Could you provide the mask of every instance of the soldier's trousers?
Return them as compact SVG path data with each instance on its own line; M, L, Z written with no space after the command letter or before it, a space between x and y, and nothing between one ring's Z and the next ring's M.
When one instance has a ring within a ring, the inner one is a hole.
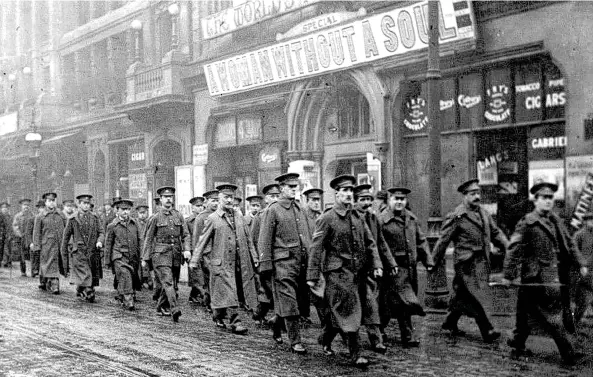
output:
M546 302L545 289L539 287L535 288L519 288L517 301L516 318L516 326L513 332L514 336L514 342L518 349L525 349L525 343L531 332L529 321L531 319L535 320L539 326L553 338L560 352L561 356L565 359L570 359L573 355L573 348L563 324L561 310L556 309L548 310L541 302Z
M177 299L174 284L172 266L155 266L154 268L155 274L160 282L162 286L159 297L157 303L157 309L164 308L168 308L173 313L180 311L177 304Z
M26 263L25 259L28 248L28 247L29 246L24 244L23 238L19 238L19 240L18 245L19 243L20 270L22 274L26 274Z
M12 252L11 254L12 246L12 242L11 237L7 237L5 240L4 244L4 248L2 251L2 256L1 260L3 265L6 266L12 263Z
M39 274L40 266L40 252L39 250L37 251L32 251L31 254L31 276L34 277L38 275Z
M134 272L130 265L118 259L113 261L114 269L118 284L117 287L118 294L121 296L132 294L134 294L133 280L133 276Z
M589 306L593 301L593 285L590 277L588 276L577 283L575 296L575 300L576 306L574 315L575 321L577 324L580 322Z
M285 325L288 337L292 345L294 345L302 342L300 332L300 316L289 316L287 317L277 317L272 326L273 330L274 337L280 337L282 329Z

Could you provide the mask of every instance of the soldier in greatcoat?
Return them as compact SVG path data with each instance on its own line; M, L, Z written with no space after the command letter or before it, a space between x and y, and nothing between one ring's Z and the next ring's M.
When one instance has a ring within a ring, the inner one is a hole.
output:
M191 250L196 246L193 242L194 239L193 234L195 220L199 213L203 212L205 199L199 196L190 199L189 202L191 206L191 215L187 217L185 221L192 241ZM203 299L201 291L201 280L199 276L197 276L198 269L188 268L188 286L191 288L188 300L189 302L198 303Z
M137 221L130 217L130 211L133 206L133 201L124 199L113 203L116 210L116 217L107 227L105 254L105 265L109 268L113 268L117 277L118 285L117 291L120 296L120 301L123 307L128 310L135 310L135 290L139 290L138 272L140 265L140 249L142 242L142 229L138 226Z
M137 217L136 224L139 230L140 235L143 240L146 227L149 214L149 207L144 204L136 206ZM154 286L150 268L148 266L144 266L139 269L140 280L142 284L143 288L147 289L152 290ZM143 246L140 244L140 248Z
M361 293L361 298L363 306L363 324L367 328L367 332L372 349L376 352L381 353L385 353L387 349L383 342L383 338L384 331L381 327L381 316L382 310L380 306L382 295L381 291L388 289L384 285L386 274L378 279L367 273L365 278L366 287L365 291ZM359 212L359 216L363 219L370 230L377 247L382 264L390 273L391 277L396 275L397 265L391 251L379 229L379 223L377 217L372 210L373 195L371 191L372 187L370 184L363 184L355 187L353 192L355 203L354 208Z
M98 216L90 212L90 205L92 196L88 194L83 194L76 197L78 201L78 211L74 217L68 218L62 239L61 249L63 252L68 249L68 243L72 244L71 258L65 261L64 268L67 275L70 271L72 280L77 287L77 295L85 299L89 302L94 302L95 298L95 294L94 287L99 285L99 281L98 270L102 270L102 263L100 263L100 253L99 249L103 247L104 239L104 234L102 225Z
M76 216L76 206L74 200L68 199L63 200L61 205L62 211L61 211L66 219L66 223L72 217ZM69 265L72 257L73 243L71 240L67 245L66 249L62 250L63 256L63 262L65 266ZM70 278L70 283L71 285L75 284L74 281L70 276L69 271L66 270L65 278Z
M172 316L173 322L178 322L181 312L177 302L177 295L175 289L175 279L179 278L178 272L184 259L188 260L191 256L191 239L182 215L172 207L175 193L175 187L164 186L158 189L157 193L161 200L161 210L148 220L142 254L142 265L146 265L150 260L162 287L157 304L157 312L163 316Z
M418 290L417 262L422 262L429 272L434 264L426 238L420 227L420 221L410 210L406 209L410 190L404 187L395 187L388 190L390 196L388 200L388 207L379 216L379 220L381 232L395 258L398 268L397 273L389 272L389 276L385 301L386 317L382 318L382 326L387 326L391 317L397 318L399 325L402 345L409 347L418 347L420 343L415 336L411 315L425 316L425 313L417 298Z
M224 184L216 187L219 192L219 205L217 210L208 216L204 229L192 256L190 266L194 268L198 268L198 262L203 255L208 255L210 266L210 284L211 304L215 325L220 328L226 328L224 321L228 314L231 331L236 334L245 335L248 330L241 323L237 309L241 306L251 309L255 308L257 304L257 296L254 279L254 272L251 260L255 260L255 265L258 266L258 258L249 235L249 231L243 220L243 216L233 208L233 201L237 186L230 184Z
M3 264L4 267L12 267L12 244L13 232L12 223L13 221L9 211L10 211L10 204L7 202L2 202L0 205L0 216L2 216L5 224L6 224L6 234L5 238L4 247L0 252L0 260Z
M273 325L273 338L277 343L281 343L281 326L284 321L291 344L291 351L302 355L307 352L301 341L299 322L301 315L308 316L309 307L308 292L306 288L306 271L308 255L308 250L311 240L304 211L295 199L299 183L298 179L299 175L295 173L287 173L276 178L281 191L280 199L268 206L262 216L258 242L258 250L260 257L260 273L265 281L271 278L273 291L274 311L282 320L276 320Z
M217 210L219 203L219 194L218 190L210 190L202 194L205 199L205 210L196 216L192 233L192 255L203 232L206 220L209 216ZM197 267L193 268L190 266L193 276L197 282L198 289L200 290L200 294L203 298L202 304L209 313L213 312L210 306L211 298L209 289L210 273L210 259L209 255L203 255L200 260L197 261Z
M56 294L60 294L59 285L59 274L65 275L62 261L65 259L61 247L62 238L66 222L66 219L62 212L56 209L57 204L56 202L57 194L49 192L42 195L43 200L45 200L45 208L35 219L33 235L33 251L39 251L40 255L40 283L39 288Z
M25 257L29 248L30 240L27 238L25 226L26 222L30 219L34 219L35 215L31 209L31 199L20 199L19 203L21 206L21 210L14 217L12 225L13 231L14 236L20 240L20 262L21 276L27 277L26 270L26 266Z
M31 277L35 278L39 275L40 267L40 250L34 250L33 235L35 220L36 216L42 213L45 209L45 200L39 200L36 204L36 214L25 222L25 237L27 241L31 255Z
M462 183L457 189L463 196L463 202L452 212L447 215L442 225L440 238L434 246L433 255L435 267L444 262L445 253L449 243L454 242L454 262L455 274L453 282L453 293L450 303L448 316L442 326L444 330L450 331L454 335L463 335L463 331L458 329L458 321L463 314L475 319L485 342L490 343L498 339L501 335L499 331L495 330L486 313L479 298L488 287L490 267L491 242L504 253L508 245L508 239L495 223L490 214L480 206L481 192L478 179L472 179Z
M258 287L258 305L252 317L256 324L262 325L266 320L266 316L273 307L273 294L271 276L263 276L256 270L257 278L259 283ZM280 188L277 182L265 185L262 190L264 197L264 205L256 215L252 221L250 230L252 239L256 250L259 255L258 240L261 227L261 221L263 214L268 207L279 199L280 193ZM273 323L275 320L275 316L272 321Z
M569 302L570 271L573 265L578 267L582 276L586 276L588 272L586 262L574 243L559 216L553 213L554 201L554 193L559 189L556 184L545 182L533 185L529 192L534 196L534 210L526 215L519 221L511 238L509 250L505 258L503 284L509 285L518 274L521 278L518 293L514 337L507 342L518 355L527 353L525 344L530 332L530 320L536 321L542 329L552 336L565 364L573 365L581 355L575 352L562 319L564 304Z
M331 344L336 335L341 332L346 334L351 360L354 366L363 367L370 363L360 352L358 333L363 317L363 304L361 298L366 290L366 274L372 274L374 278L382 277L382 265L377 248L370 230L357 210L353 210L353 190L356 180L353 176L343 175L335 178L329 184L335 191L335 203L333 207L322 214L317 220L310 251L310 256L307 274L308 285L312 288L316 286L322 273L325 279L324 297L330 309L330 323L324 324L321 344L325 354L332 355Z
M593 213L589 212L583 217L584 225L580 230L575 233L574 240L577 248L583 257L588 270L593 270ZM593 274L588 273L586 276L580 278L577 284L575 295L575 303L576 305L574 315L575 324L578 324L586 313L587 309L593 301Z

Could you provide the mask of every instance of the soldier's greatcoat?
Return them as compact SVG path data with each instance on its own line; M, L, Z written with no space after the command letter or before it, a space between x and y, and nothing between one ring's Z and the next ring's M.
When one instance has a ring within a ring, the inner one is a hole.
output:
M44 209L41 213L37 215L34 226L33 235L33 251L40 251L40 274L42 278L59 278L59 273L66 273L61 265L63 260L67 260L67 256L62 253L67 253L67 249L61 250L61 243L66 221L65 216L60 212L55 210L51 211Z
M64 231L62 239L61 250L67 250L71 237L72 243L71 260L65 261L64 268L66 273L71 272L71 281L78 286L90 287L99 285L99 280L102 276L102 266L100 252L95 245L99 242L104 243L104 231L99 217L90 211L86 213L79 211L76 215L68 219Z
M113 222L108 225L105 242L105 253L104 257L106 265L112 265L118 280L118 292L121 294L132 294L134 289L139 290L140 286L138 279L138 272L140 265L140 248L142 244L142 229L138 226L137 221L131 218L127 222L117 218Z
M326 281L325 296L331 312L333 325L345 332L357 332L362 322L362 311L361 294L366 288L365 277L375 269L383 267L381 262L376 245L370 230L357 211L337 204L321 215L317 220L310 251L307 275L307 280L317 281L322 272Z
M243 217L239 211L234 210L233 219L229 219L228 214L223 208L219 208L207 217L204 229L192 256L192 264L196 264L204 256L208 256L210 263L210 275L209 280L211 303L211 309L217 309L230 308L239 306L237 283L241 283L245 303L249 309L254 309L257 305L257 294L254 279L254 272L251 262L252 257L257 262L258 258L249 235L249 231L243 221ZM235 275L239 269L241 276Z
M260 264L260 272L273 271L273 299L276 313L282 317L308 315L308 293L306 282L307 255L311 240L304 212L295 200L281 198L274 203L270 204L262 214L258 243L258 248Z
M441 229L441 235L434 248L433 253L435 265L439 265L443 261L447 247L452 241L455 245L454 254L455 276L453 284L454 291L450 303L450 311L459 310L471 317L479 317L483 315L484 311L479 299L487 293L490 268L491 242L503 252L507 249L508 241L503 232L498 228L490 215L483 208L479 207L478 211L471 211L465 204L460 204L454 211L447 215Z

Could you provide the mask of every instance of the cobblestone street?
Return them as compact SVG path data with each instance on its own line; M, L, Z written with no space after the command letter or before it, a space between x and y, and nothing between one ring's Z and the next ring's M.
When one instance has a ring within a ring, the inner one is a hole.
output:
M528 360L512 360L505 342L514 320L507 316L495 316L494 321L503 331L503 339L499 344L487 345L480 342L477 327L465 319L460 325L469 332L466 337L454 339L442 333L439 326L443 319L442 314L434 313L415 321L423 343L419 349L403 349L394 343L385 356L369 352L366 336L361 332L366 354L371 358L372 366L363 371L349 367L345 355L346 349L337 339L334 343L336 357L324 357L315 341L320 327L315 323L304 330L304 342L310 353L302 358L288 352L288 345L276 346L267 330L255 326L245 313L244 319L250 331L247 336L237 336L215 329L208 315L200 308L187 304L188 290L182 285L180 292L183 314L178 324L156 315L149 291L140 292L138 310L126 313L117 306L108 283L112 281L109 273L97 292L97 302L91 305L76 299L74 287L62 279L62 294L55 297L37 289L37 279L20 277L16 270L1 269L0 274L0 375L5 376L241 376L566 376L591 376L592 362L590 356L575 368L561 367L552 339L534 335L528 345L538 356ZM388 330L389 335L397 338L396 326L393 322Z

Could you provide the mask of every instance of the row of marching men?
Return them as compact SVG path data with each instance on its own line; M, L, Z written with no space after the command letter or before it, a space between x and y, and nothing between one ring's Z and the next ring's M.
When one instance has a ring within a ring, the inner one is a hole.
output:
M78 295L93 301L93 261L96 249L104 247L104 262L115 271L118 292L125 307L132 309L140 264L153 270L158 313L178 321L181 314L176 289L182 263L189 262L192 301L202 300L211 309L215 326L237 334L246 334L241 308L252 310L254 320L262 321L271 312L272 339L282 344L282 331L286 330L292 351L301 355L307 352L300 338L300 317L308 317L309 305L314 304L322 324L322 333L318 339L324 354L333 355L332 342L337 334L347 342L352 363L357 366L368 365L368 360L361 355L358 334L364 324L374 351L385 352L385 329L391 318L398 319L402 344L414 347L420 344L413 331L412 316L425 314L417 298L417 263L422 262L428 271L443 262L447 246L453 242L455 273L450 311L442 327L454 335L463 335L457 324L462 314L474 318L486 343L496 341L501 335L492 325L479 299L479 291L487 284L491 242L506 254L504 285L510 285L513 278L520 274L519 295L515 336L507 342L519 354L529 353L524 344L530 332L529 319L534 319L553 336L566 363L574 363L578 356L568 335L567 321L556 321L556 314L567 310L567 268L577 265L585 283L590 280L587 260L573 242L558 216L552 212L556 184L541 183L532 187L535 209L520 221L510 241L498 228L492 218L480 205L480 189L478 180L469 180L458 187L464 201L444 220L440 238L431 254L417 217L406 208L408 188L391 188L383 210L375 214L371 209L372 196L369 185L356 186L353 176L338 176L329 183L336 194L333 207L321 214L320 205L321 189L305 191L306 203L296 200L299 174L289 173L280 176L263 190L267 207L251 218L243 216L236 208L236 185L224 184L198 198L191 199L194 205L202 204L205 209L187 222L173 207L175 188L165 187L158 189L161 207L143 225L129 216L133 203L127 199L115 202L116 216L104 232L96 216L88 211L90 196L79 196L79 213L67 222L55 209L55 193L44 194L45 207L35 220L32 248L41 252L41 287L59 293L58 272L65 273L63 250L71 243L71 263L66 264L76 281Z

